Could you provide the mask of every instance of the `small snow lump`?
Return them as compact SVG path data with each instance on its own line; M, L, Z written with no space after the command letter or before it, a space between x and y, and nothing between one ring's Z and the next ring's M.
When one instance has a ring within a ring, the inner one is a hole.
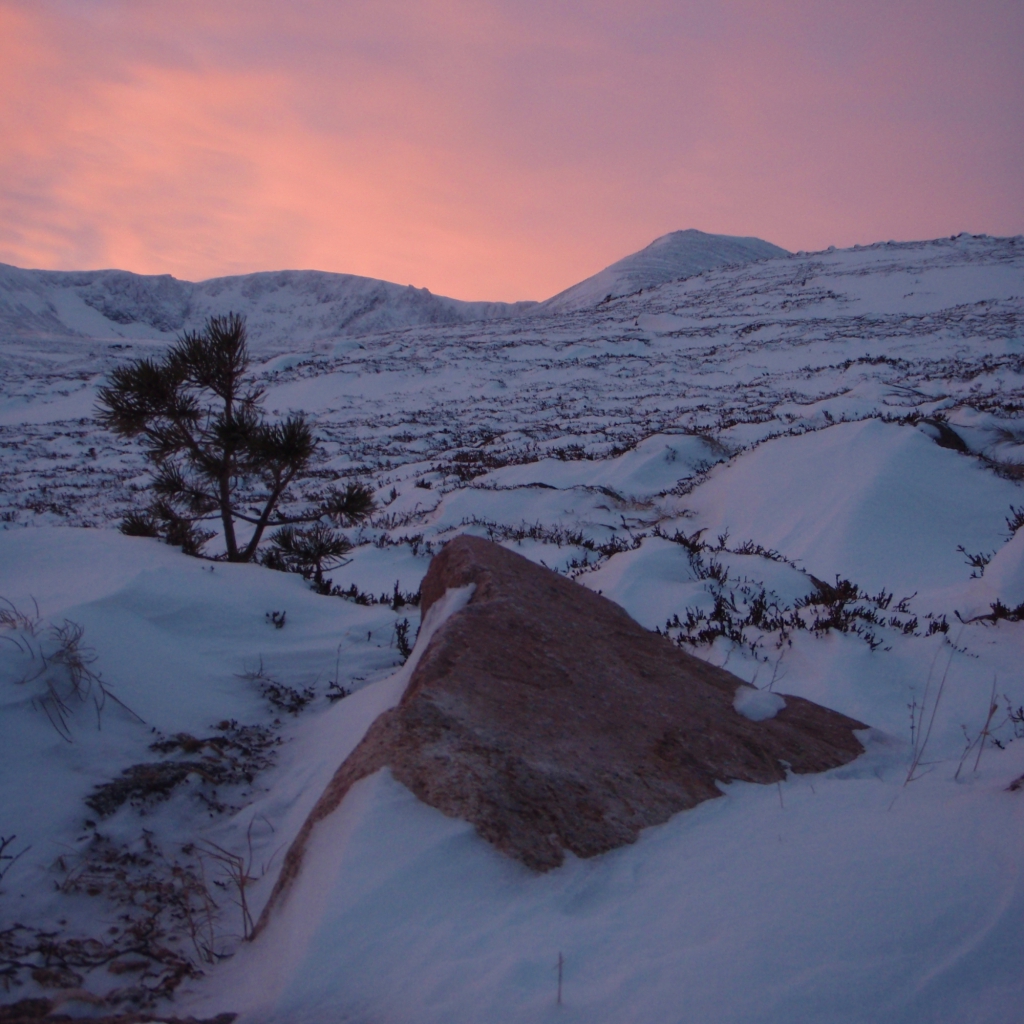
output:
M734 709L749 720L757 722L764 721L772 718L787 705L785 700L778 694L748 686L741 686L737 688L733 703Z

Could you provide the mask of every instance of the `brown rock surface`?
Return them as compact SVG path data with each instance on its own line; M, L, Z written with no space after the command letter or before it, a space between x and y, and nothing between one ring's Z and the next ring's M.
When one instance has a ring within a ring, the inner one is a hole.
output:
M691 656L633 621L621 607L580 585L483 539L462 536L449 543L433 560L423 584L422 614L449 589L475 583L472 600L436 633L421 658L397 707L381 715L336 773L289 851L263 920L300 865L305 841L314 824L335 809L353 783L385 766L420 799L447 814L473 822L481 836L535 870L561 865L565 849L586 858L635 841L640 830L721 793L716 781L770 783L785 779L787 766L797 773L824 771L853 760L864 750L852 731L865 725L794 695L774 718L755 723L733 709L739 678Z

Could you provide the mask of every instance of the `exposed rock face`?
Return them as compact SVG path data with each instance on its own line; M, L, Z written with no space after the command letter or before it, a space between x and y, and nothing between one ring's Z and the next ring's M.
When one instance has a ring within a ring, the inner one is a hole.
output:
M384 766L422 800L447 814L473 822L481 836L532 868L544 871L562 864L565 849L585 858L634 841L640 830L721 793L716 781L776 782L787 772L817 772L848 763L864 750L852 731L863 724L798 697L777 698L754 691L732 674L694 658L632 620L621 607L575 583L485 540L464 536L450 542L433 561L422 586L422 614L450 588L476 584L471 601L436 633L420 660L399 705L379 717L333 778L288 854L269 907L298 870L306 837L315 823L337 807L352 784ZM768 699L754 702L763 721L747 717L744 696Z

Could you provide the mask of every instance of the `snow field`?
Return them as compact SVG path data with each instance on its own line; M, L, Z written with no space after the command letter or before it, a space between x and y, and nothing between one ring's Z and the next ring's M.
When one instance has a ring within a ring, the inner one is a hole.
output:
M972 750L959 780L952 780L969 735L981 731L994 673L1011 704L1024 700L1021 624L975 624L930 637L886 636L886 648L873 651L858 636L799 632L781 649L769 637L757 655L722 642L696 650L759 686L812 698L869 723L868 755L827 777L796 777L778 790L728 786L725 797L646 832L636 846L536 879L492 850L467 827L421 805L384 775L366 781L318 831L300 886L255 945L183 1000L197 1011L249 1007L251 1020L352 1019L383 1013L400 1020L544 1019L552 1013L552 966L559 951L567 957L565 1014L583 1020L786 1020L810 1005L823 1019L936 1020L998 1020L1021 994L1003 947L1015 943L1021 898L1013 858L1021 814L1006 786L1024 770L1024 752L1001 708L998 734L1007 749L986 748L976 774ZM53 875L53 851L82 835L82 800L91 787L145 756L149 722L198 734L219 716L267 720L258 695L236 675L259 654L272 672L296 685L330 673L334 638L345 639L346 663L360 649L369 678L385 673L394 650L363 643L363 629L385 631L397 613L314 595L297 578L250 566L204 565L160 544L103 531L46 529L1 533L4 592L21 605L37 594L44 618L81 621L113 691L147 720L146 728L108 705L99 732L76 717L75 744L63 743L33 708L21 707L9 738L18 761L60 799L43 802L20 782L3 799L21 835L44 833L59 840L18 865L20 888ZM814 550L844 576L871 565L870 548L903 504L926 507L937 476L976 504L919 523L924 539L890 564L947 609L1018 584L1024 564L1018 536L1001 545L981 580L951 554L963 533L999 519L1013 489L965 456L938 448L914 428L869 423L838 427L764 445L714 469L684 500L699 511L677 520L690 533L703 521L701 510L736 507L738 495L762 502L734 534L794 557ZM272 821L254 840L261 865L277 857L348 750L404 686L404 673L290 722L282 757L233 818L208 822L208 834L237 847L252 820ZM579 576L650 627L709 594L680 544L651 536ZM343 570L366 592L415 589L428 561L408 545L366 545ZM791 602L812 588L808 574L782 561L721 550L714 553L732 580L756 580ZM571 475L563 488L520 487L506 515L557 523L569 497L602 487L598 478L581 490ZM911 754L908 704L922 701L929 721L941 671L947 676L925 753L926 774L905 785ZM184 791L143 821L171 840L197 832L195 805ZM776 462L775 490L765 489L764 455L774 444L798 449ZM792 547L794 514L817 528L815 549ZM513 548L552 565L562 548L529 539ZM893 462L922 470L893 475L902 489L879 492L877 480ZM834 509L863 512L861 533L835 527ZM480 496L484 513L494 492L473 487L442 498L442 506ZM128 836L139 821L127 807L103 827ZM589 464L621 482L624 457ZM37 912L70 915L66 899L48 898ZM284 630L266 625L265 613L279 607L289 612ZM791 474L805 474L829 500L815 501ZM254 906L270 892L272 869L253 886ZM848 471L823 487L823 467L836 463ZM448 514L435 516L438 540L453 530Z
M231 848L245 847L257 797L266 815L255 822L255 852L267 866L278 847L273 829L285 821L294 798L266 788L268 775L292 779L297 788L318 792L337 765L330 746L316 759L315 729L303 731L300 719L267 702L257 671L298 691L313 688L317 724L334 732L331 715L342 706L327 700L331 680L350 690L390 674L401 660L394 646L397 615L385 605L367 607L317 598L300 578L251 566L203 563L151 539L124 537L110 530L45 529L0 531L0 597L33 618L38 607L41 634L67 620L84 627L84 645L110 694L98 715L91 702L69 701L70 743L61 738L40 706L41 684L21 680L37 667L19 655L15 632L0 628L0 741L5 767L0 776L0 835L18 837L8 853L24 852L0 885L3 921L55 928L61 920L74 935L94 934L118 923L123 907L102 900L58 891L83 866L82 853L97 836L132 848L146 830L170 858L185 844L207 839ZM262 727L283 741L273 752L278 766L246 783L212 790L193 774L166 799L135 808L127 804L104 819L84 803L98 785L110 782L131 765L160 761L149 744L184 733L197 737L220 736L218 722ZM220 948L234 948L239 926L232 913L224 918ZM102 993L125 980L100 973L88 982ZM273 611L286 612L285 628L278 629L266 619ZM227 804L228 812L212 812L208 798Z
M867 753L847 768L770 787L731 785L716 799L644 832L637 844L536 877L380 774L358 784L338 811L317 827L297 889L255 943L180 988L172 1013L243 1010L242 1021L755 1021L1004 1022L1021 1016L1021 795L1006 787L1024 773L1024 728L1010 716L1024 704L1024 623L979 620L997 599L1012 609L1024 600L1024 531L1007 527L1024 494L992 461L1022 462L1024 252L1019 241L963 238L777 259L672 283L585 314L367 335L356 344L295 332L293 352L266 347L267 407L313 412L329 449L322 470L372 479L382 506L333 582L375 597L417 591L432 550L462 530L493 538L604 593L650 629L728 598L742 612L760 588L787 610L839 576L869 594L894 593L874 649L857 633L797 628L688 647L765 692L801 695L865 721ZM99 721L88 704L74 708L72 744L63 741L17 681L21 663L1 641L0 832L29 847L0 884L0 917L90 934L117 921L117 905L56 890L96 831L127 845L148 829L168 852L206 839L252 858L251 909L259 914L282 854L338 764L404 685L394 625L417 611L315 596L300 579L257 567L198 562L155 542L67 524L112 525L146 479L139 457L90 426L87 400L110 365L160 342L137 327L130 351L64 339L5 345L1 467L0 596L49 623L79 622L104 682L139 718L108 700ZM206 736L222 718L275 730L277 763L221 796L229 808L212 814L193 775L165 801L95 819L83 799L131 765L154 761L153 734ZM317 696L298 716L270 705L252 675L261 662L267 677ZM228 891L219 891L218 949L238 950L243 923ZM947 415L969 452L938 447L935 427L905 417ZM125 983L98 970L84 980L96 992ZM557 954L565 955L564 1006L555 1006ZM330 680L356 692L333 704L326 697ZM896 602L913 594L901 624L887 624ZM703 534L698 557L677 540ZM284 629L266 622L271 611L287 611ZM989 557L981 576L965 556ZM982 737L993 691L998 707ZM927 633L944 616L950 631Z
M729 786L724 796L644 833L636 845L538 877L489 848L469 827L421 804L384 771L356 785L341 809L318 829L299 883L270 931L226 968L220 992L195 1004L205 1012L231 1005L253 1021L398 1020L773 1022L810 1019L836 1021L1007 1020L1021 997L1015 951L1022 937L1024 901L1016 855L1021 836L1021 807L1003 789L1008 773L1024 766L1020 757L958 789L930 777L904 790L902 766L881 743L846 773L795 779L780 787ZM564 1006L555 1005L557 954L565 955Z
M1021 489L1014 483L1000 479L973 460L939 447L920 431L871 420L841 425L799 437L765 442L728 471L718 472L688 500L693 513L692 523L715 535L728 531L735 542L754 537L766 547L777 549L829 582L856 569L857 581L873 593L882 588L899 591L897 596L936 589L962 578L964 557L956 548L963 545L968 552L997 550L1005 542L1010 505L1020 501Z
M326 446L323 472L373 476L385 497L396 486L404 499L432 508L425 495L407 496L415 480L430 472L434 491L458 487L488 471L555 456L602 458L657 433L703 435L726 453L847 418L961 415L969 405L975 420L966 437L973 450L999 455L1024 398L1022 317L1024 250L1021 240L966 237L776 258L667 283L606 304L596 311L409 328L340 341L286 315L276 328L254 315L249 327L269 410L302 409L315 418ZM134 449L90 429L91 396L113 364L165 348L175 333L135 325L130 340L16 333L2 344L0 429L0 515L7 521L103 525L130 507L143 465ZM235 309L255 311L242 294Z

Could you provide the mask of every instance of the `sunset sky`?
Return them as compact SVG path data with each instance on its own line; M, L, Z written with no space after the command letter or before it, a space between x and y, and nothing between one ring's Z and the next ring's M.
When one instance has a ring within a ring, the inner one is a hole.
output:
M1024 232L1024 4L1019 0L823 0L576 2L565 0L266 0L0 0L0 262L53 269L120 268L192 279L270 269L313 268L379 277L466 299L542 299L679 227L758 236L793 250L970 232L1006 235Z

